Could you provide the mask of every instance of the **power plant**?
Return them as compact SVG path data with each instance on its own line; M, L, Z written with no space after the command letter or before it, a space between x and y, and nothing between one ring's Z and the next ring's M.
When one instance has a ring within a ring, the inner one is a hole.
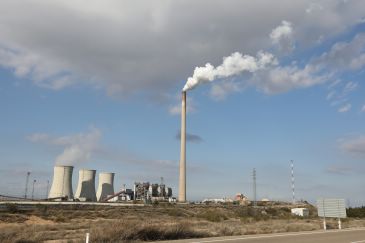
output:
M95 182L95 178L96 170L92 170L82 169L79 172L79 179L77 189L75 195L75 199L77 199L81 201L96 201Z
M88 169L80 169L77 187L75 195L73 195L72 182L73 166L56 165L54 168L54 174L51 189L48 195L48 200L55 201L65 201L88 202L109 202L128 201L133 200L138 201L142 201L146 203L156 201L165 201L174 202L177 200L172 197L172 189L164 184L162 178L160 184L155 184L148 182L135 182L133 190L125 188L125 183L122 190L116 193L114 190L114 181L115 173L107 172L100 172L98 178L98 184L97 191L95 190L96 170Z
M50 192L48 198L64 198L73 199L72 180L73 166L66 166L56 165L54 168L54 173L53 180Z

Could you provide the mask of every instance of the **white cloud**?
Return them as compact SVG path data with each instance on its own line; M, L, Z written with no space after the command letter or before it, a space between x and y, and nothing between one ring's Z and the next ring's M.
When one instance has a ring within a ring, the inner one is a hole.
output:
M339 42L335 43L329 51L324 53L316 60L313 62L317 65L323 66L326 68L330 68L335 71L339 71L358 70L362 68L365 64L365 55L364 51L365 47L365 33L360 33L355 36L351 41L347 42Z
M352 106L348 107L349 105L350 104L342 105L347 102L348 102L349 98L350 95L356 90L358 86L358 82L351 82L353 81L347 82L344 86L339 84L341 83L337 81L334 86L332 83L329 87L330 91L327 96L327 100L331 101L331 106L335 106L344 105L337 110L340 112L346 112Z
M223 56L236 51L244 51L248 53L255 53L259 50L268 48L271 44L264 38L272 29L272 23L280 23L284 18L295 26L297 48L311 45L317 41L319 36L332 37L358 22L363 17L364 1L350 1L345 3L339 0L320 2L320 9L307 0L281 0L269 7L261 1L251 1L248 5L246 1L234 0L229 3L214 1L174 1L168 2L159 0L146 2L113 0L107 1L96 1L76 0L71 2L58 0L51 1L37 0L18 1L4 0L0 2L0 18L0 65L9 69L17 75L30 80L36 85L56 90L80 84L99 89L104 89L111 95L123 95L136 92L152 92L163 93L172 87L177 87L178 82L187 78L193 66L210 61L217 64ZM364 58L360 56L350 64L352 68L361 68Z
M338 110L339 113L345 113L349 111L351 109L352 105L348 103L345 105L340 107Z
M270 34L270 38L273 44L278 46L280 50L287 53L292 51L294 49L293 30L292 23L287 21L282 21L281 25L277 26L275 29L274 28Z
M322 75L317 75L317 69L311 65L307 65L303 68L299 68L299 67L295 65L290 66L278 67L271 69L265 70L254 75L253 79L251 81L253 85L257 86L259 90L261 90L266 93L271 94L286 92L293 89L311 87L311 86L323 83L327 81L327 77Z
M169 106L168 110L171 115L181 115L181 95L175 97L174 102L175 104ZM186 106L186 112L189 113L193 113L197 111L194 99L187 95Z
M365 137L363 134L362 136L354 137L346 139L343 139L340 145L340 148L346 152L354 154L360 154L365 155Z
M351 81L347 83L344 88L343 93L346 94L347 94L353 91L358 87L358 83L352 82Z
M347 166L334 164L332 165L330 165L326 170L326 172L333 174L345 175L350 174L354 171L354 169Z
M337 92L333 90L331 91L327 94L327 95L326 99L329 100L331 100L334 96L335 98L336 93Z
M365 112L365 106L364 104L361 110L361 112Z
M215 83L213 84L210 90L210 97L218 101L223 100L230 94L234 92L239 92L243 90L243 88L242 83L233 81L234 80L228 80L223 82Z

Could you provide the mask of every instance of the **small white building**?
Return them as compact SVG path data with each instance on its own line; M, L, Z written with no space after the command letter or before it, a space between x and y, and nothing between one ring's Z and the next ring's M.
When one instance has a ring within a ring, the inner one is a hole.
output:
M307 208L292 208L291 211L292 214L298 216L304 217L308 217L309 215L309 209Z

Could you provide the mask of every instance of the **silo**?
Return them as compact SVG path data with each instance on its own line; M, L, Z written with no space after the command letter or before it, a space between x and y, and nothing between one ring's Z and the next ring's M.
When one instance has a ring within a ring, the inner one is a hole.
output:
M107 197L107 196L115 194L114 193L114 188L113 184L114 178L114 173L111 173L103 172L99 174L99 177L98 188L96 196L98 201L101 201Z
M72 182L72 178L73 166L68 166L56 165L54 168L54 173L53 180L50 192L48 198L67 197L70 199L74 198L73 197Z
M96 170L81 169L79 172L79 177L78 186L75 194L75 198L80 200L91 201L96 201L95 182L95 178Z

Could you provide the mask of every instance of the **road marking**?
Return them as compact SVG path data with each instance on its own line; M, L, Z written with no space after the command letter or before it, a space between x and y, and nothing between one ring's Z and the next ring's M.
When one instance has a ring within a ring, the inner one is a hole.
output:
M255 239L266 238L281 237L290 236L309 235L314 234L333 233L337 233L350 231L354 231L365 230L365 228L357 228L353 229L347 229L339 230L325 231L307 232L297 233L277 234L271 235L251 236L247 237L231 238L217 239L213 240L195 241L189 243L206 243L215 242L226 241L245 240ZM361 241L357 242L350 242L353 243L358 243L365 242L365 241Z
M350 242L351 243L364 243L365 241L365 240L360 240L362 241L358 241Z

